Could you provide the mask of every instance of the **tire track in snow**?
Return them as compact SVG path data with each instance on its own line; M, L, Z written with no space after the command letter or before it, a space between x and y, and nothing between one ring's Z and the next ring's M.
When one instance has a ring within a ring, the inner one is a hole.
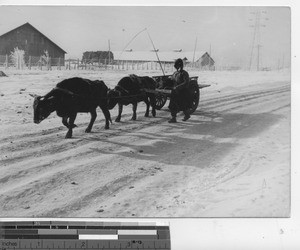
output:
M2 196L7 204L13 200L17 202L25 201L24 197L31 197L37 192L42 192L43 196L52 195L54 190L47 190L51 186L63 187L65 185L64 178L67 179L71 176L81 176L84 171L86 164L85 160L81 161L82 157L91 161L96 160L98 154L89 148L105 149L108 145L108 141L121 135L128 135L139 131L150 126L155 126L165 122L169 115L164 109L158 113L159 118L142 119L135 122L130 122L126 120L132 114L127 114L123 116L124 122L118 124L114 123L112 130L97 132L90 134L76 133L76 139L72 140L66 140L62 138L66 131L61 129L61 126L45 130L41 132L24 134L17 137L12 136L4 137L0 144L1 151L5 154L11 154L10 159L3 159L0 161L1 169L11 169L0 180L1 185L5 183L8 187L2 191ZM200 103L200 114L202 109L213 111L220 108L222 112L228 112L241 109L243 107L247 107L251 110L251 105L256 105L258 102L262 104L269 101L274 102L280 97L287 99L290 89L288 86L278 87L264 91L255 91L227 96L221 98L213 97ZM114 180L111 178L109 183L103 186L99 186L77 199L72 199L64 207L54 208L47 212L40 212L41 215L49 216L53 215L60 216L66 216L74 210L79 210L87 206L97 198L98 203L105 199L118 192L130 183L146 178L150 171L146 169L145 173L135 173L131 175L120 176ZM78 163L76 170L73 166L65 167L63 166L71 160ZM113 150L117 151L121 146L114 144ZM9 140L15 140L16 145L10 145ZM80 127L84 127L88 123L80 123ZM230 171L227 175L221 178L230 178ZM142 116L145 111L140 111L138 116ZM281 104L272 110L280 109ZM96 128L101 125L95 124ZM58 132L60 136L55 136Z

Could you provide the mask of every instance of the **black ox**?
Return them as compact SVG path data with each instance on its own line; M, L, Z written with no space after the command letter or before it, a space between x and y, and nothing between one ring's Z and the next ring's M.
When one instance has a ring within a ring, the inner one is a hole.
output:
M145 114L145 118L149 116L149 109L151 104L152 110L152 116L154 117L156 116L155 103L155 96L153 93L149 93L144 90L148 89L155 90L156 82L152 78L145 76L141 77L134 75L130 75L129 77L125 77L120 80L117 85L114 89L108 91L108 107L111 111L118 103L119 110L117 118L116 117L115 121L120 123L123 105L133 104L132 105L133 114L131 120L136 120L137 115L136 114L137 107L137 103L143 101L146 103L147 107Z
M76 77L74 78L66 79L57 84L56 87L44 96L31 95L35 98L33 103L34 113L34 123L39 123L46 118L53 112L56 111L57 115L62 118L62 123L69 129L65 137L70 139L72 136L72 129L77 126L74 123L77 113L85 112L89 112L91 116L90 122L85 131L87 133L91 132L92 127L97 116L96 109L99 105L106 119L105 129L109 129L109 120L111 123L111 119L107 104L107 96L108 88L103 81L96 80L94 81Z

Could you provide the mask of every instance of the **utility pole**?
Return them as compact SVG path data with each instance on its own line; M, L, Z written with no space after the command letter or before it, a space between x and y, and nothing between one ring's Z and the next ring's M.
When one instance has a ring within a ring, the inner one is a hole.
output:
M265 27L267 26L261 23L262 19L265 20L269 20L266 18L262 18L262 14L266 14L266 11L265 11L258 10L258 11L249 13L255 15L255 19L254 24L249 26L254 28L252 43L251 46L251 50L249 66L249 70L251 70L252 66L252 63L254 55L254 49L256 46L257 50L257 71L261 70L260 69L261 62L261 58L260 54L261 52L260 48L262 47L261 43L260 30L261 27ZM253 21L253 19L249 19L249 21Z
M111 52L110 45L110 40L108 40L109 54L109 59L108 63L109 65L111 60L110 59L110 50Z
M193 67L194 65L195 55L197 44L197 37L196 37L194 49L193 58Z
M211 67L211 59L210 61L211 55L211 44L210 42L209 55L209 71Z
M257 71L261 70L260 69L260 47L262 47L262 46L258 44L257 47Z

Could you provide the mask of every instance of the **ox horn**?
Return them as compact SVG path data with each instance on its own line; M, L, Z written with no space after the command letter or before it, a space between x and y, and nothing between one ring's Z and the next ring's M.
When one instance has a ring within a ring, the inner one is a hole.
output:
M30 96L34 98L38 97L38 95L29 93Z
M36 94L33 94L29 93L30 96L34 98L37 98L39 100L43 98L44 98L44 96L40 96Z

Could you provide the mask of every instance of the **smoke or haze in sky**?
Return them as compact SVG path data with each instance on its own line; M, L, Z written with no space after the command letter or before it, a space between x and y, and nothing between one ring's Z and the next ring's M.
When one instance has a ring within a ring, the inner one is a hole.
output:
M279 61L286 66L290 66L291 28L290 11L289 7L203 7L199 6L189 7L177 7L173 6L161 7L137 7L123 6L111 7L97 6L91 7L49 6L0 6L0 35L27 22L31 24L67 52L67 57L81 57L84 51L108 50L108 39L112 51L121 51L130 40L140 31L147 28L156 47L161 51L168 51L176 49L181 49L187 51L193 51L197 37L196 51L210 52L217 64L224 65L237 65L244 66L249 63L254 35L254 30L255 18L255 12L259 11L261 15L260 20L260 30L256 34L253 52L253 61L257 56L257 38L260 33L260 58L262 66L267 67L277 65ZM127 47L134 50L151 50L152 46L146 32L142 32Z

